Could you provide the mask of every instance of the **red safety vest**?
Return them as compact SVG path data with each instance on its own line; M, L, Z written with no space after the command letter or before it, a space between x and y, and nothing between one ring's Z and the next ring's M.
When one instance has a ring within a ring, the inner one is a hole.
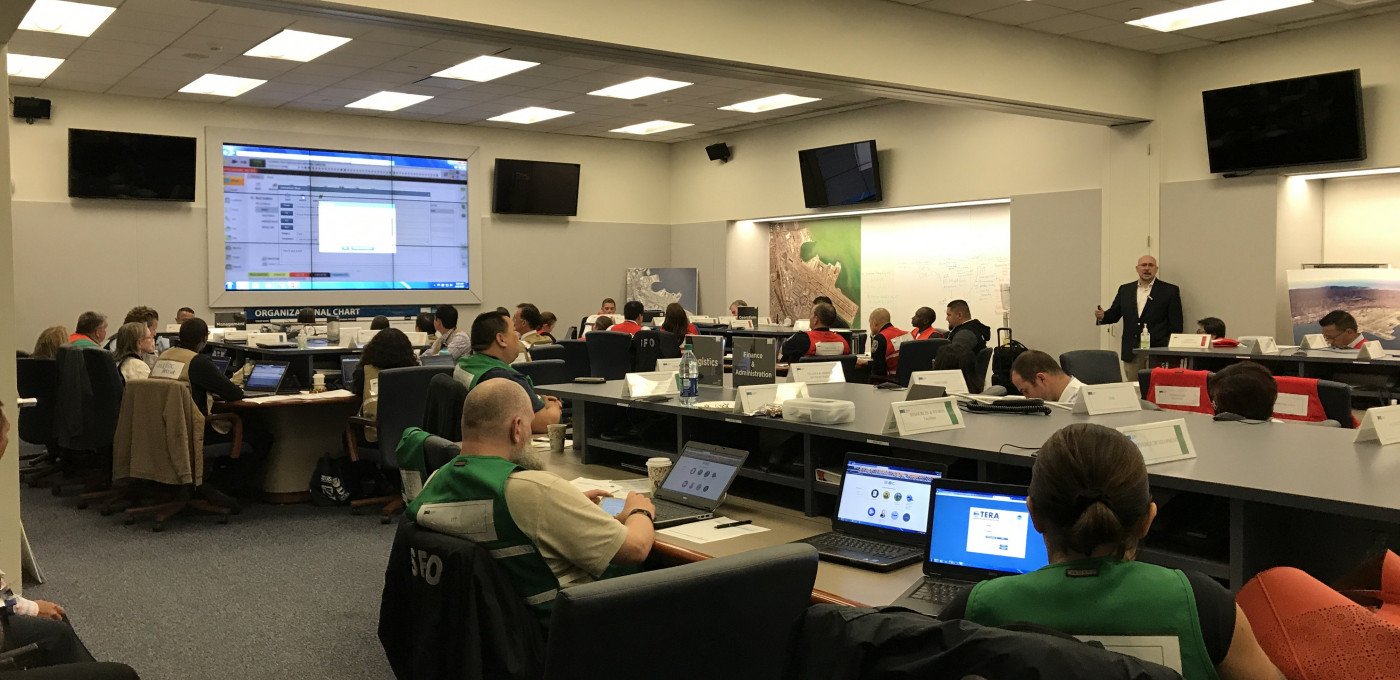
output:
M623 332L633 335L641 330L641 326L637 323L633 321L625 321L621 323L615 324L607 329L608 331Z
M934 338L939 338L944 337L932 326L920 331L916 329L910 332L913 339L918 340L922 340Z
M899 349L894 345L893 339L906 335L906 331L901 330L891 325L886 326L877 333L885 338L886 350L885 357L887 374L892 374L896 373L899 354Z
M1292 376L1274 376L1280 394L1302 395L1307 397L1307 415L1274 412L1273 416L1278 419L1311 422L1318 422L1328 419L1320 400L1317 387L1317 379Z
M805 354L807 356L815 356L818 342L839 342L842 346L842 350L841 354L848 354L850 350L849 342L841 335L827 329L819 329L805 332L809 339L809 347Z
M1151 374L1148 393L1145 398L1163 409L1186 411L1212 415L1214 411L1207 389L1208 371L1164 368L1153 368ZM1158 400L1157 391L1159 387L1183 387L1197 390L1197 401L1196 405L1163 403Z

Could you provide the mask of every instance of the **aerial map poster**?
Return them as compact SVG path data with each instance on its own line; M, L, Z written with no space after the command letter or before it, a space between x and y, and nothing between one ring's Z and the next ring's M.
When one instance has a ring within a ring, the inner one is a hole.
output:
M694 268L629 268L626 272L626 300L640 301L646 310L659 310L664 311L668 304L678 302L691 315L696 314L698 309L698 270Z
M1386 349L1400 349L1400 269L1341 269L1317 268L1286 271L1295 344L1300 343L1304 335L1322 332L1317 321L1329 311L1337 309L1348 311L1355 317L1359 330L1367 340L1379 340Z
M770 310L761 314L779 322L809 318L813 299L821 294L831 298L839 316L859 327L861 285L861 217L773 223L770 232Z

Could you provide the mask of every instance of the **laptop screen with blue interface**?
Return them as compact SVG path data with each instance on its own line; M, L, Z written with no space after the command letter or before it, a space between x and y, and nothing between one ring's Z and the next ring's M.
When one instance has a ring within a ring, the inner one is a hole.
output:
M836 519L840 521L894 530L911 534L924 535L928 524L929 503L933 480L941 477L938 473L895 466L847 460Z
M263 363L255 365L245 384L246 389L258 391L275 391L278 387L287 368L286 364Z
M1024 496L938 488L933 500L929 562L934 563L1017 574L1034 571L1048 564L1048 555L1041 535L1032 524Z

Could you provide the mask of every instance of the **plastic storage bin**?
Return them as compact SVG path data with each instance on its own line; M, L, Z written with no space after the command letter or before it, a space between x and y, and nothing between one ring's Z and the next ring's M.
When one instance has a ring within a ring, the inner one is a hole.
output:
M855 419L855 405L852 401L821 398L794 398L783 401L782 410L784 420L822 424L837 424L850 422Z

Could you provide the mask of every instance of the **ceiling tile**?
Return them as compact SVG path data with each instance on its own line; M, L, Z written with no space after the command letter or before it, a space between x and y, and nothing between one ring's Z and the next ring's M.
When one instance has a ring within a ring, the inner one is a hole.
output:
M1334 14L1343 13L1343 9L1316 2L1308 4L1256 15L1248 18L1257 22L1278 25L1307 20Z
M1024 2L972 15L976 19L1012 25L1019 25L1069 14L1067 10L1032 2Z
M93 34L93 38L134 42L164 46L169 44L180 37L183 33L155 29L146 27L120 26L104 24Z
M134 42L115 40L111 40L93 37L83 42L81 51L105 54L123 54L148 58L157 54L164 49L164 45L156 45Z
M223 22L268 28L281 29L290 23L288 15L266 11L233 7L221 7L214 12L211 18L218 21Z
M1149 51L1155 49L1180 47L1182 49L1214 44L1210 41L1202 40L1175 33L1157 33L1153 35L1140 36L1110 43L1115 46L1138 50Z
M1074 11L1081 12L1116 4L1122 0L1036 0L1037 2Z
M192 17L171 16L160 13L140 11L132 9L123 8L119 11L115 12L104 22L102 26L119 26L158 27L162 30L184 32L189 30L201 22L202 18Z
M144 83L128 78L108 89L106 93L118 95L163 98L176 90L179 86L163 86Z
M1192 4L1200 4L1199 2L1191 3L1172 2L1168 0L1128 0L1085 11L1090 14L1121 22L1135 20L1181 9Z
M374 28L360 37L365 40L415 47L422 47L435 42L436 38L401 30L382 28Z
M313 17L311 18L299 18L285 27L293 30L356 39L366 34L371 30L369 26L348 21Z
M1176 32L1184 35L1196 38L1220 41L1229 36L1268 30L1273 30L1273 27L1244 19L1235 19L1186 29Z
M85 41L83 37L31 31L16 31L8 45L10 53L61 58L67 57L80 47Z
M1074 12L1043 20L1022 24L1022 28L1059 35L1097 28L1116 23L1111 20L1082 13Z
M169 17L203 18L214 12L217 8L208 4L183 0L126 0L120 3L121 12L131 10L154 13Z
M918 5L920 8L952 14L967 16L1021 3L1025 0L929 0Z
M189 30L186 35L191 38L196 38L215 45L222 42L246 44L245 50L275 35L281 30L277 27L267 27L233 23L210 18L202 21Z
M1068 34L1069 37L1097 42L1108 43L1126 40L1135 37L1151 35L1159 33L1148 29L1121 23L1113 23L1108 25Z

